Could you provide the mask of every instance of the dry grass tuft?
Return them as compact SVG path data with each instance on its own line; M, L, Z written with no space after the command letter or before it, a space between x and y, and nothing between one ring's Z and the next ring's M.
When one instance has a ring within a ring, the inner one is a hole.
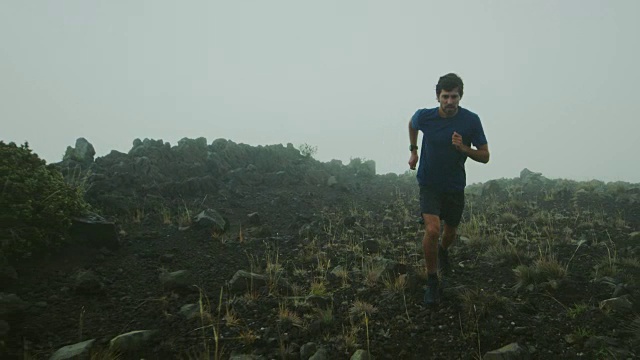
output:
M369 316L377 312L379 310L375 306L367 302L359 300L356 300L352 305L349 310L350 316L355 318L362 317L364 318L365 314Z
M344 342L345 348L351 352L359 348L361 346L358 342L358 333L363 329L359 326L353 326L348 330L343 327L342 335Z
M372 287L376 286L379 280L384 269L381 267L371 263L369 263L364 265L363 271L364 277L364 282L366 286Z
M517 278L517 282L514 289L517 290L530 285L535 285L548 282L557 284L557 282L567 277L567 271L566 267L559 263L554 256L546 256L536 260L534 264L528 266L526 265L520 265L513 270Z
M394 278L391 278L387 276L383 277L383 282L384 286L383 293L387 295L392 295L399 294L404 292L407 286L407 274L402 274Z
M512 265L521 264L524 254L520 251L514 245L507 243L495 243L490 245L488 249L485 253L485 256L501 264L505 264Z
M246 346L248 346L252 344L257 340L259 339L259 336L254 333L251 329L248 328L246 329L241 330L238 336L239 340Z
M331 308L328 308L324 309L316 309L316 311L317 317L320 322L325 325L330 325L334 322L333 309Z
M458 294L464 313L469 317L467 318L476 319L483 318L489 315L499 313L510 312L512 309L512 303L509 299L494 292L490 292L477 288L475 289L465 289Z
M316 279L311 282L310 287L310 293L311 295L322 296L326 296L328 293L325 282L321 280Z
M278 321L282 323L290 324L296 326L302 326L303 320L298 314L291 310L286 307L286 304L280 302L279 306L278 317Z

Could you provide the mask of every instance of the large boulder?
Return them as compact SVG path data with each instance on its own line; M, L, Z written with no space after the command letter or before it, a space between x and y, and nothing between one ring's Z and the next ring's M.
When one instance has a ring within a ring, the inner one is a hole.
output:
M110 345L111 349L122 353L141 351L140 350L148 346L157 339L158 331L156 330L136 330L138 331L133 331L123 334L117 336L110 341Z
M530 354L521 346L517 343L512 343L499 349L494 350L486 353L483 358L485 360L513 360L528 359Z
M168 272L162 272L159 277L164 289L168 291L173 291L194 289L192 287L194 283L192 279L192 275L190 271L186 270L178 270L180 271Z
M79 217L72 219L72 224L69 230L70 235L73 241L79 243L89 245L96 248L105 247L112 250L118 249L120 244L118 235L115 224L106 220L98 215L93 215L80 218Z
M13 319L19 317L24 314L24 311L28 308L28 304L15 294L0 293L0 319L4 320L8 320Z
M205 228L217 233L223 233L228 230L229 226L229 222L218 212L212 209L206 209L194 217L194 222L198 227Z
M92 144L87 141L86 139L81 137L76 140L75 147L68 146L63 157L63 161L75 161L85 165L93 163L96 152Z
M89 358L91 350L96 340L92 339L86 341L70 345L65 346L56 351L48 360L61 360L76 359Z
M543 192L548 181L548 179L542 176L542 174L537 172L533 172L526 168L521 171L520 176L520 182L522 185L522 190L526 193L535 194L539 194Z
M536 172L534 172L526 168L524 168L520 173L520 180L524 182L539 180L542 176L542 173Z
M78 272L75 278L74 287L76 292L80 294L90 295L101 294L104 289L104 285L99 277L91 270Z

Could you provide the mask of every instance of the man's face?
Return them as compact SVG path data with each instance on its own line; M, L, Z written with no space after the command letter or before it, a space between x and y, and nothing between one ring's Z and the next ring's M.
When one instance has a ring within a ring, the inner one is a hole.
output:
M459 102L461 98L459 92L458 88L448 91L443 89L440 94L438 100L441 110L448 116L452 116L456 114L458 109Z

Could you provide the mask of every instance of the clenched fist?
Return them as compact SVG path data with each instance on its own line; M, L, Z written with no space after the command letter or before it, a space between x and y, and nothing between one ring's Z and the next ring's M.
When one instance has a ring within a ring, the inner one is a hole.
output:
M418 155L412 153L409 160L408 164L409 164L411 170L415 170L417 162L418 162Z
M459 151L464 152L464 148L465 146L462 141L462 136L456 132L454 131L453 135L452 136L452 143L455 148Z

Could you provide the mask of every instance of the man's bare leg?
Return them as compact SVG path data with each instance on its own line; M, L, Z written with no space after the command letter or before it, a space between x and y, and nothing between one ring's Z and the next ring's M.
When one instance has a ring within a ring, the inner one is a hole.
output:
M451 226L445 223L442 240L442 248L446 250L452 245L456 238L457 228L458 227Z
M448 225L445 220L444 229L442 239L442 243L439 248L439 269L442 274L448 274L450 270L449 256L448 249L452 245L456 238L456 233L457 227L452 226Z
M438 240L440 232L440 221L439 216L427 214L423 214L423 217L425 225L425 233L422 244L425 256L425 260L427 271L427 285L424 297L424 304L430 306L438 303L440 298L439 290L438 269Z
M440 233L440 220L439 216L428 214L422 214L424 220L425 234L422 243L428 275L437 276L438 244L438 241Z

